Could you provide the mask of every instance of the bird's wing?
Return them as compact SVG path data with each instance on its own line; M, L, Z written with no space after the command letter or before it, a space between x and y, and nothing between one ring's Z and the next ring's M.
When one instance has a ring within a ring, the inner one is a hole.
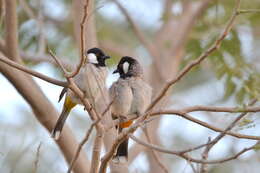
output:
M106 75L107 73L105 68L97 68L95 65L91 64L86 64L80 71L80 72L75 78L78 80L75 80L76 84L80 86L79 87L84 93L86 98L88 98L92 103L93 104L102 96L102 92L104 92L105 86Z
M152 90L150 86L144 81L140 78L134 78L130 80L130 83L133 94L133 98L134 100L132 105L131 110L132 113L136 113L139 115L144 113L147 108L150 104L151 102Z

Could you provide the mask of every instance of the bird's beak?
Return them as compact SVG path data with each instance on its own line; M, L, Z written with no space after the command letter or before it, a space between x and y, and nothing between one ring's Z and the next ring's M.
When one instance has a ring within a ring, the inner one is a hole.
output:
M118 73L119 73L119 70L117 68L114 72L113 70L113 74Z
M105 55L104 58L105 59L110 59L110 56Z

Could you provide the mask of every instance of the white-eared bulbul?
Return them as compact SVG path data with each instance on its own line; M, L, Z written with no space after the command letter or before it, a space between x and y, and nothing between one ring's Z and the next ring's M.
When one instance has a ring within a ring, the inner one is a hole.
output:
M121 122L119 125L118 130L119 134L125 128L129 127L134 121L128 119L134 118L130 116L139 116L144 113L147 108L151 102L152 89L143 79L143 71L141 66L137 60L128 56L126 56L121 58L120 62L118 63L117 68L113 73L119 73L120 76L118 80L114 82L109 90L110 95L110 99L113 100L111 107L112 114L113 118L119 118ZM128 138L118 146L117 151L112 161L119 162L123 162L127 161L128 153Z
M82 67L77 75L73 78L76 84L84 94L84 98L85 96L89 100L91 105L94 106L96 101L97 101L102 94L102 91L105 87L105 82L107 74L107 71L105 61L110 57L104 54L104 53L101 49L97 48L93 48L88 50L85 54L86 58L87 58L86 62ZM66 95L62 111L60 116L53 130L51 135L54 139L58 140L63 127L66 120L72 108L78 104L82 104L82 103L78 97L70 89L64 88L61 93L59 100L60 101L65 93Z

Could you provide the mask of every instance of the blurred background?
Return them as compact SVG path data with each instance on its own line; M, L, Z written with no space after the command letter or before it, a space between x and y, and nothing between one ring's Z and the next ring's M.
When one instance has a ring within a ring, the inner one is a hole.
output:
M97 41L101 47L113 57L109 62L109 76L107 82L108 88L119 76L112 75L111 72L122 55L130 55L135 57L141 62L145 69L146 78L154 88L155 95L168 79L172 79L184 66L197 57L210 46L222 31L230 16L235 5L235 0L143 0L120 0L119 2L126 10L138 28L144 38L137 36L131 24L114 1L96 0L90 15L95 18L94 27ZM199 66L194 69L174 86L167 98L158 108L165 106L177 109L195 105L224 106L242 106L246 104L253 98L259 98L260 90L260 78L259 74L260 64L260 12L242 14L237 17L234 28L223 42L221 48L213 54ZM67 165L61 153L49 134L36 118L28 105L20 95L4 76L0 74L0 96L5 99L0 99L0 172L7 173L29 173L33 172L44 173L67 172ZM75 30L75 19L73 2L69 0L18 0L17 9L19 24L19 42L20 52L27 66L48 76L63 80L62 72L48 60L47 45L68 65L77 64L79 55ZM152 139L156 144L172 150L181 150L207 142L209 136L213 137L217 135L215 132L176 116L165 116L150 124ZM235 160L221 164L212 165L208 167L209 172L216 173L230 172L257 173L260 168L260 154L256 151L250 151ZM146 149L131 141L130 157L129 162L131 172L141 173L152 172L163 172L154 162ZM255 141L226 137L214 146L209 155L209 159L216 159L230 156L248 146L252 145ZM73 111L67 122L72 129L78 141L82 139L91 122L81 106L77 106ZM171 173L188 173L193 172L190 163L174 155L158 154L162 161ZM259 113L249 114L249 115L238 123L233 130L240 133L260 136L260 122ZM190 114L197 118L221 128L225 128L236 116L226 113L206 113L198 112ZM48 98L60 113L63 103L58 103L58 98L62 88L34 78ZM260 0L241 1L241 9L260 9ZM3 39L5 33L3 16L5 12L1 5L0 35ZM93 140L93 134L83 150L90 158ZM190 153L192 157L201 158L201 150ZM39 147L39 158L36 164L37 149ZM141 131L137 131L136 135L142 137ZM193 164L196 170L199 165Z

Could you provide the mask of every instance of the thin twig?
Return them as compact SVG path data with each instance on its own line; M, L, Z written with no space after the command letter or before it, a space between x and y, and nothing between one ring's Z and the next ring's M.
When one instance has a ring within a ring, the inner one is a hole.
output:
M195 159L191 157L186 154L184 154L181 152L168 150L157 146L152 144L149 144L143 141L142 141L134 136L130 134L130 138L132 139L136 142L146 147L148 147L154 150L164 153L176 155L183 158L184 159L192 162L199 163L212 164L216 164L223 163L228 161L233 160L237 158L244 153L251 150L255 148L255 147L258 143L258 142L250 147L246 148L245 148L239 152L234 155L223 159L219 159L215 160L207 161L199 159Z
M66 82L60 81L53 78L51 78L47 76L36 71L30 69L13 61L12 61L7 58L2 54L0 54L0 61L8 65L24 72L29 74L33 76L41 79L48 82L59 86L68 87L68 83Z
M114 99L111 101L110 102L107 106L106 109L102 112L101 117L102 117L108 112L112 105L114 101Z
M200 111L205 112L221 112L234 113L238 113L259 112L260 110L260 106L254 107L236 107L224 107L208 106L203 106L197 105L199 106L194 106L181 109L180 111L187 113Z
M239 10L238 11L239 14L248 13L260 13L260 9L250 9L242 10L243 9Z
M68 73L66 69L64 67L59 58L53 53L51 49L48 48L48 51L51 56L55 61L59 67L60 67L63 72L64 76L67 78L68 77Z
M53 59L52 61L52 59L49 55L45 54L40 55L38 54L33 54L28 52L20 51L20 55L24 61L30 62L31 63L36 64L44 62L46 62L52 65L57 66L57 65ZM59 58L65 68L69 70L73 69L74 65L69 62L69 61L62 58ZM0 48L1 50L1 46Z
M204 150L202 154L202 160L207 160L208 159L208 155L211 148L210 147L209 143L211 142L211 138L209 136L208 140L207 144L208 143ZM200 173L207 173L207 164L202 163L200 169Z
M183 153L191 152L192 151L197 150L203 147L216 144L223 136L224 138L224 135L234 127L238 121L242 119L246 114L247 116L247 112L243 113L236 118L231 124L216 137L212 140L211 141L211 142L199 145L195 147L192 147L192 148L181 151ZM249 105L251 106L252 105L256 103L256 100L253 100Z
M247 112L246 112L244 113L243 113L236 118L227 128L216 137L215 138L214 140L208 142L208 145L207 145L203 154L203 159L206 160L208 156L208 154L214 145L224 137L228 131L229 131L235 126L237 122L241 120L243 117L247 115ZM206 173L206 164L202 164L201 167L201 171L202 173ZM250 106L256 103L258 101L255 99L248 105Z
M154 113L152 113L149 115L154 116L160 114L164 114L175 115L179 116L190 121L198 124L212 130L216 132L221 132L225 131L217 127L211 125L206 122L205 122L193 117L186 113L177 111L175 112L170 112L164 111L162 112L156 112L156 114ZM228 131L227 130L226 134L234 137L239 138L255 140L260 140L260 136L244 135L245 134L236 133Z
M69 77L71 78L75 76L77 74L78 74L84 62L85 57L84 53L85 49L85 24L87 20L88 12L88 10L89 0L86 0L84 7L84 14L82 20L80 24L80 43L81 49L80 49L81 51L80 62L75 71L70 74Z
M56 62L52 60L49 55L44 54L38 55L40 54L33 54L29 52L26 52L22 50L19 50L20 54L20 56L21 56L23 60L31 62L35 64L43 62L47 62L53 65L57 65L56 66L58 65L54 63ZM9 55L6 52L5 46L6 48L6 46L3 39L0 38L0 51L1 51L7 56ZM62 64L67 68L65 69L72 69L73 67L73 66L70 62L62 60ZM61 62L61 59L60 60Z
M35 168L34 166L34 173L37 173L37 169L39 164L40 152L41 147L42 143L41 141L37 148L36 157L34 164Z

